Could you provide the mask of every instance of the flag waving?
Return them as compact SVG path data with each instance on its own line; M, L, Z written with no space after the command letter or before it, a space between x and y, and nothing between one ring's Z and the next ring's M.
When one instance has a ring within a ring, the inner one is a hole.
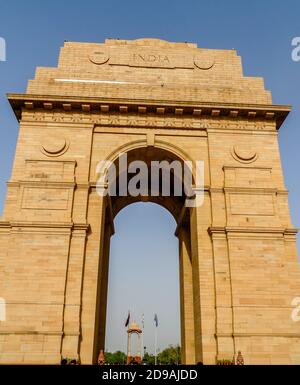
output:
M125 327L128 327L130 322L130 316L131 318L130 312L131 311L129 311L127 319L125 323Z
M158 327L158 317L156 313L154 318L155 326Z

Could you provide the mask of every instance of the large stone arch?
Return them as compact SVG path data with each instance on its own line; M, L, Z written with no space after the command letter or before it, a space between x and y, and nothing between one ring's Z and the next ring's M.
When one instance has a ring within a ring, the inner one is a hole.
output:
M195 362L194 302L193 297L195 273L193 277L192 260L191 232L196 230L191 223L190 212L185 206L185 197L151 197L149 193L149 197L143 197L139 196L135 198L129 196L113 198L109 196L103 198L104 204L102 209L106 213L98 217L103 219L98 224L104 239L98 241L104 245L101 253L100 251L100 259L102 266L99 271L98 282L99 280L98 293L98 297L101 303L94 306L99 308L94 311L99 318L96 317L96 321L94 361L98 358L99 351L104 350L107 293L110 239L114 232L113 220L118 213L127 206L134 203L143 201L155 203L164 207L174 218L177 223L178 227L176 231L176 235L179 239L180 247L180 291L181 313L181 332L183 359L187 363L191 364ZM106 161L115 162L121 154L127 154L129 162L137 160L147 162L150 160L156 161L165 160L179 160L178 153L182 162L187 161L187 157L183 158L183 153L176 147L166 144L162 146L159 144L154 147L150 147L143 141L124 144L126 145L120 147L109 156ZM169 151L175 148L176 153ZM140 149L143 153L135 152ZM133 157L129 155L133 152Z
M203 161L205 166L204 204L184 211L172 210L178 222L181 264L181 309L184 362L213 364L222 359L232 359L241 351L247 364L299 364L300 338L298 323L292 318L294 298L299 296L300 280L296 248L296 230L291 223L288 205L288 195L282 172L278 142L278 132L290 110L289 106L273 105L270 92L265 89L262 79L243 76L240 58L235 51L200 49L194 44L145 39L137 41L109 40L102 44L65 42L57 68L38 68L34 80L29 81L26 94L11 94L7 97L21 125L12 174L8 186L7 198L0 226L0 296L6 302L6 321L0 323L0 363L59 363L62 357L78 358L85 364L94 363L104 342L109 240L114 229L113 217L118 210L107 197L100 198L97 192L97 163L103 159L115 159L121 151L172 155L182 160Z

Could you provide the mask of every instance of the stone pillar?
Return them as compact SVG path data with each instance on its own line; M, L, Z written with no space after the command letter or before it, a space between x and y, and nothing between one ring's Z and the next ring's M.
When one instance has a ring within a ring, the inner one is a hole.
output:
M194 317L193 290L193 280L191 256L191 251L190 230L182 226L179 231L180 249L180 298L181 310L180 308L181 316L181 337L182 359L183 364L195 364L195 340Z
M99 272L99 285L98 290L96 324L95 349L95 354L101 350L105 350L106 321L107 308L108 290L109 260L110 246L110 242L113 231L110 224L106 223L105 230L103 241L102 257L100 261ZM106 214L106 222L107 222L107 212Z
M84 225L76 225L71 234L70 249L66 278L66 288L63 324L63 330L64 334L62 344L62 357L80 360L79 350L81 326L80 322L81 316L81 298L83 274L85 249L88 226L83 224Z
M131 356L131 333L128 333L128 345L127 354L128 362Z
M89 196L88 207L88 222L90 226L90 230L87 239L84 268L82 295L82 305L81 324L82 338L80 346L80 353L82 364L92 364L97 358L96 344L97 332L97 313L99 309L100 297L101 297L99 288L101 288L100 275L101 261L103 256L105 220L106 204L105 199L101 197L97 194L96 189L92 189Z
M137 356L140 357L141 357L141 336L142 335L138 334L138 347Z
M210 230L212 238L213 246L214 271L215 279L215 293L216 321L217 358L217 360L232 360L235 356L234 335L233 314L232 297L233 297L231 281L231 274L228 251L227 237L225 232L221 229L216 228Z
M215 363L217 352L215 335L216 331L215 302L214 269L213 262L211 237L208 232L211 221L211 204L208 192L205 192L204 204L200 207L191 209L191 229L192 251L192 261L193 279L194 301L195 333L195 343L196 363L201 362L207 365L214 365Z

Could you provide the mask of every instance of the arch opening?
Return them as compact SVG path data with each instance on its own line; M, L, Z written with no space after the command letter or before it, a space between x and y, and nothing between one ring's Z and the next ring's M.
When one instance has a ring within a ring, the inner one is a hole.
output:
M139 147L126 152L127 163L125 168L121 170L117 155L110 167L114 164L115 170L114 178L108 180L107 186L112 187L116 194L110 194L111 190L107 188L109 193L105 195L105 204L102 234L103 239L102 254L102 262L99 274L98 300L96 318L94 357L96 361L100 351L105 349L106 332L111 321L107 318L108 290L111 250L111 239L115 232L115 223L118 219L118 215L138 203L156 204L167 210L173 217L173 227L172 236L175 240L174 234L178 237L175 255L179 256L177 275L177 283L180 294L179 298L180 318L180 337L178 341L182 349L182 362L187 363L195 363L195 349L193 288L193 284L190 209L185 204L188 197L189 190L185 188L185 179L183 173L187 171L184 167L184 160L177 155L165 149L154 147ZM151 166L154 161L158 163L165 162L169 166L166 175L162 166L159 172L158 187L154 196L151 194L153 181L151 173L147 175L148 182L146 191L135 196L127 194L120 194L120 185L123 177L126 181L128 187L133 179L137 177L138 167L132 172L130 165L134 162L142 162L152 171ZM170 176L169 185L169 195L164 193L163 186L165 175ZM181 165L182 174L178 174L173 162L177 165ZM192 185L194 181L192 171L188 169L190 174L188 179ZM147 219L144 215L143 221L147 224ZM123 310L123 317L129 309ZM106 174L110 174L108 169ZM177 188L181 185L181 190ZM112 238L112 246L114 241Z
M138 147L122 153L117 157L115 153L110 160L101 163L98 171L101 176L98 185L99 190L105 190L105 195L109 195L113 218L127 205L141 201L156 203L166 208L174 217L178 224L187 199L195 199L195 193L193 189L195 185L195 178L193 174L193 167L192 163L174 153L162 148L149 147Z
M121 350L127 352L127 340L125 322L129 309L131 315L130 324L136 322L143 330L142 319L143 314L145 323L144 334L142 339L141 354L145 346L148 353L154 354L154 314L158 314L159 320L159 329L158 348L162 350L170 345L180 344L180 304L179 281L179 244L178 239L174 234L177 224L171 214L161 206L151 203L136 203L128 206L119 213L115 220L116 233L111 242L110 252L107 317L106 324L106 338L105 349L111 352ZM137 354L137 342L133 335L131 347L131 354Z

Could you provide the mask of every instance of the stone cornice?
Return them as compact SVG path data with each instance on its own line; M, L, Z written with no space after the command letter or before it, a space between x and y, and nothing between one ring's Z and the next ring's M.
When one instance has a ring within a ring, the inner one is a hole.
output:
M12 222L5 221L1 221L0 224L0 228L22 228L55 229L60 229L79 230L83 231L88 232L90 228L90 225L85 223L71 223L73 222L68 223L60 222L62 223L56 222L58 223L40 222L31 222L27 221L21 222L10 221Z
M21 186L45 188L68 188L73 189L78 185L74 182L60 181L59 182L55 181L46 181L48 182L42 181L33 181L35 180L27 181L23 181L19 180L21 181L13 181L7 182L7 186L10 187L19 187Z
M29 331L23 330L18 331L12 330L3 330L5 331L0 331L0 335L15 335L28 336L32 335L47 336L62 336L65 334L61 331L37 331L27 330Z
M18 120L22 119L21 118L22 109L32 110L37 109L43 109L47 111L55 110L72 111L80 111L84 113L93 112L101 112L103 113L116 112L123 114L133 113L143 115L150 113L160 116L165 115L203 117L227 117L232 119L241 118L267 120L275 122L278 130L291 110L290 106L256 104L218 103L214 102L206 103L201 103L186 101L150 100L99 98L64 96L57 96L25 94L8 94L7 96Z
M0 221L0 228L4 228L5 229L10 228L10 222L4 221Z
M216 339L217 338L239 338L248 337L246 338L253 337L263 337L282 338L300 338L300 333L275 333L277 332L271 333L258 333L252 332L246 333L248 332L243 333L239 333L235 332L236 333L219 333L215 334Z
M219 226L221 227L209 227L208 231L210 235L233 234L239 234L243 233L252 234L267 234L274 235L272 234L283 235L296 236L298 232L298 229L292 228L282 228L260 227L223 227Z

